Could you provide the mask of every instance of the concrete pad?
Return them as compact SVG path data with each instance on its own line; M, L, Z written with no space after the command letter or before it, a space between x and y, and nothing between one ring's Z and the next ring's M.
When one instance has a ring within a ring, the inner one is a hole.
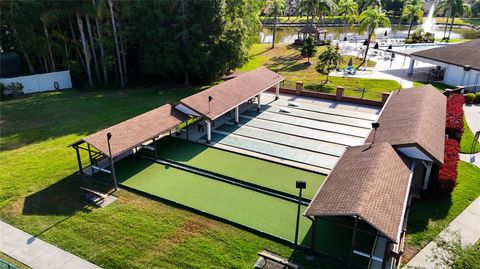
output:
M59 268L81 269L86 268L95 269L99 269L101 268L95 265L61 249L16 228L4 222L0 221L0 231L1 235L0 240L0 251L26 265L32 268L46 269Z

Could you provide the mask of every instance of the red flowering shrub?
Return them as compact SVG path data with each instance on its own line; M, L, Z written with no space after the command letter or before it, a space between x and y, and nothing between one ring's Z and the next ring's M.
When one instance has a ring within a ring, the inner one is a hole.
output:
M440 166L438 178L438 187L440 192L446 193L450 193L456 185L457 171L457 163L459 159L459 143L454 139L446 139L445 142L444 160L444 164Z
M463 122L463 115L464 117L463 106L465 99L462 94L452 94L447 98L446 117L446 133L451 137L455 138L460 139L463 132L464 123Z

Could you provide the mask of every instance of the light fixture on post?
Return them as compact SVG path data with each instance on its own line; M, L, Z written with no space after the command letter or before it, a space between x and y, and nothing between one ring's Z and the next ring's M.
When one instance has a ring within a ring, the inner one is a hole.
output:
M298 245L298 235L299 227L300 213L302 198L302 190L306 188L306 182L304 181L296 181L296 188L299 189L298 204L297 214L296 225L295 235L294 248L296 249Z
M374 134L372 142L373 145L375 141L376 132L379 127L380 126L378 122L374 122L372 123L372 127L374 130Z
M107 134L107 141L109 153L110 165L112 177L113 178L115 191L117 191L117 183L115 171L113 158L112 155L110 141L112 137L112 135L109 131Z

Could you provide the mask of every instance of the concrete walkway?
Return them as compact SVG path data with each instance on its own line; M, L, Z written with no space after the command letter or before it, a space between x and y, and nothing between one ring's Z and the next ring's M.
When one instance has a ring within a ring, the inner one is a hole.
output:
M34 269L58 269L62 268L77 269L102 269L94 264L93 264L59 248L47 243L44 241L22 231L0 220L0 251L20 262Z
M480 223L480 197L479 197L473 202L458 216L448 225L447 229L453 231L458 231L461 237L462 245L473 244L479 240L480 240L480 225L477 224ZM404 268L412 267L427 268L425 269L435 268L434 264L428 261L428 257L432 255L432 251L435 245L436 244L432 241L415 256L410 260ZM439 237L440 236L445 236L446 234L445 230L440 233Z
M475 165L478 167L480 167L480 153L472 154L464 154L460 153L459 156L460 156L460 160L470 163L474 164Z
M469 127L475 135L476 131L480 131L480 104L473 104L471 105L464 105L464 112L467 123Z

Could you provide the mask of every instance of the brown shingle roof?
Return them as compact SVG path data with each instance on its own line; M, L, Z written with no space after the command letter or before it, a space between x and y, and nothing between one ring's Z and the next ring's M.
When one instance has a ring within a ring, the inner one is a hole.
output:
M364 145L347 148L335 167L329 175L306 210L305 214L311 216L356 216L360 217L393 241L398 242L404 215L410 183L410 169L389 143L379 142L372 145Z
M438 163L443 163L444 155L445 126L446 114L446 97L430 84L416 87L394 91L391 95L381 113L378 120L380 126L377 130L375 137L375 142L387 142L396 147L409 146L416 146L424 153ZM370 143L373 139L373 130L367 140Z
M91 145L103 153L108 156L107 132L111 132L112 136L110 141L113 158L143 143L156 137L173 128L188 119L188 117L168 104L162 106L112 126L81 139Z
M280 82L284 80L282 76L264 67L261 67L254 70L240 74L236 77L198 93L181 100L180 103L186 106L199 114L204 116L212 120L220 116L242 103ZM210 110L209 112L208 97L210 96L214 97L210 105Z
M412 53L411 55L421 57L438 61L450 64L459 66L463 66L470 65L472 69L480 70L480 39L474 39L476 40L446 46L442 47L425 50Z

